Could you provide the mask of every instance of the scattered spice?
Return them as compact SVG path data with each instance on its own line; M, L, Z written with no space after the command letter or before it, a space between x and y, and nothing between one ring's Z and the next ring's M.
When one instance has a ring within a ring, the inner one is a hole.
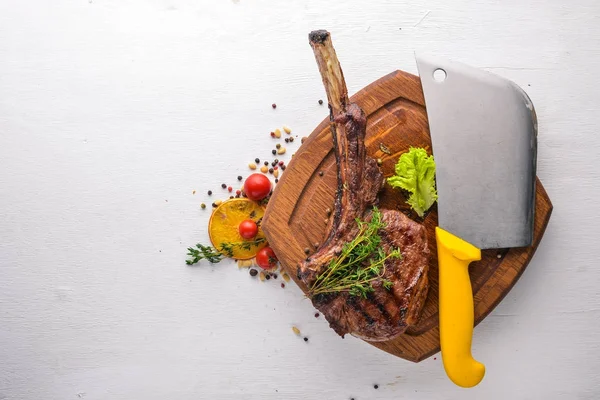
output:
M217 206L218 205L213 202L212 205L213 208L216 208Z
M234 189L230 186L226 189L230 192L234 191L232 190Z
M306 255L310 254L310 250L307 246L304 250L304 252Z
M196 194L196 190L193 190L192 193L194 196Z
M302 137L301 139L301 143L304 143L306 141L307 137Z
M259 164L260 163L260 159L259 158L255 158L255 160L254 160L256 164Z
M261 271L259 274L259 278L262 282L263 281L266 279L265 274L265 273Z
M275 129L272 133L271 131L271 136L276 138L280 138L281 136L281 131L279 129Z
M381 158L378 158L377 161L377 165L380 166L384 163L383 162Z
M227 186L224 182L222 185L221 183L221 187L224 189L228 187Z
M279 174L279 169L278 171L276 166L274 172L274 174L273 172L275 178L278 178Z
M286 165L282 165L281 169L284 170L286 169Z
M283 128L284 132L287 134L291 134L291 130L288 126L284 125Z
M284 272L282 275L283 278L285 282L289 282L290 280L290 278L288 274Z
M315 318L319 318L320 314L320 313L317 312L314 314Z
M268 170L270 174L273 174L274 170L273 168L269 168L269 170Z
M285 283L282 282L280 286L282 287L280 288L285 288Z
M289 142L293 142L294 141L294 137L290 137L289 140Z
M273 149L272 152L273 155L277 154L277 150Z
M249 163L248 165L249 169L254 170L256 170L257 166L255 163Z
M279 180L276 178L275 181L275 183L278 183Z
M258 273L258 271L256 269L252 268L250 269L249 270L249 274L253 277L255 277Z
M243 177L241 175L237 177L238 182L239 181L242 181Z
M328 217L331 216L332 210L329 208L326 209L326 214Z
M212 191L210 189L207 193L209 196L212 195Z
M322 105L323 104L323 100L319 99L318 101L319 105Z
M374 386L374 389L378 389L379 387L379 385L378 384L374 384L373 388Z
M279 143L276 144L276 149L280 149L281 148L281 144Z
M318 175L321 177L325 174L324 173L323 171L319 171Z
M292 327L293 332L297 335L300 335L300 330L295 326Z
M281 155L286 153L286 149L285 147L281 147L277 150L277 154Z
M283 166L284 165L284 161L282 160L283 161L279 161L278 165L279 163L279 166Z
M228 198L230 199L234 199L234 196L233 195Z
M202 209L205 209L206 208L206 204L205 203L201 203L201 205L200 205Z
M391 151L382 143L380 143L379 146L380 150L384 153L390 155L391 155Z
M289 138L285 138L284 141L287 143L289 143Z
M279 276L275 273L272 274L273 278L273 279L277 279L278 277Z
M304 337L303 339L306 343L307 342L309 341L308 337Z
M266 166L262 166L260 169L261 172L263 173L267 173L268 171L268 167Z
M277 106L274 102L272 105L273 110L274 108L275 110Z
M216 204L214 205L218 206L222 204L222 200L217 200L212 204Z
M266 273L265 276L266 279L269 280L271 279L271 275L268 273Z
M264 164L266 166L270 165L269 164L269 162L268 161L264 161L263 165Z

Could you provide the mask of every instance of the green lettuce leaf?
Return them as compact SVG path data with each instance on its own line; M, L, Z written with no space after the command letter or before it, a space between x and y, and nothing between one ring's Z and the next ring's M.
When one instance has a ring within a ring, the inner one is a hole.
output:
M435 184L435 162L433 156L429 156L424 148L412 148L406 153L402 154L395 166L395 175L386 179L391 186L403 189L410 193L407 203L412 207L419 216L423 216L425 212L430 208L437 199L437 194Z

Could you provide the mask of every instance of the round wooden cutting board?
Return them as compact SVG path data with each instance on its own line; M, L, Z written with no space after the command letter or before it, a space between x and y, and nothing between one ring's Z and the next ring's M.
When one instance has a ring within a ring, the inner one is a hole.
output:
M326 228L325 222L327 209L333 209L336 180L336 168L328 117L315 130L295 154L276 187L267 208L262 225L263 230L270 244L276 253L283 267L305 292L307 288L296 277L296 265L306 257L304 249L308 247L313 252L324 237ZM412 146L426 148L431 154L431 143L424 99L419 77L400 71L396 71L374 82L351 97L351 101L357 103L367 115L367 131L366 142L368 154L383 161L382 167L385 177L393 175L394 166L400 155ZM487 316L515 284L531 259L542 237L552 211L552 204L538 179L536 185L536 198L534 242L531 247L482 251L482 260L470 265L470 274L474 296L475 320L477 324ZM411 211L402 192L386 185L380 196L380 208L399 209L426 226L431 257L429 271L430 289L419 323L395 339L371 344L394 355L416 362L423 360L439 351L438 307L438 270L434 229L437 225L437 209L435 205L421 220Z

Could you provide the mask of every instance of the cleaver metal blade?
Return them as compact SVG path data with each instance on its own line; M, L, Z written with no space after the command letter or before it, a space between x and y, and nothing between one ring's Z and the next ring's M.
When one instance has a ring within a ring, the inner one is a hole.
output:
M474 321L473 296L468 270L469 263L481 259L481 249L530 246L533 240L537 139L537 119L533 105L527 94L513 82L488 72L467 65L436 57L415 55L423 90L436 166L436 180L438 195L438 224L436 236L439 270L439 302L440 344L445 372L454 383L463 387L475 387L483 378L486 368L471 356L471 345Z

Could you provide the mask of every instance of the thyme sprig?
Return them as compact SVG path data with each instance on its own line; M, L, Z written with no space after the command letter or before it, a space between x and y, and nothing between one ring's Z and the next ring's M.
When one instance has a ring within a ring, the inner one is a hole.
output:
M199 243L196 244L196 248L192 247L187 248L189 259L185 260L187 265L192 265L197 263L204 259L211 263L219 263L225 257L233 258L233 252L235 248L240 248L246 250L250 250L254 247L264 243L267 239L259 237L253 240L238 242L225 242L220 245L218 249L211 246L206 246Z
M381 212L375 207L373 211L371 220L367 222L357 219L358 229L358 234L352 241L345 243L339 256L331 260L327 269L319 275L309 290L310 297L320 294L346 292L353 296L361 296L366 298L374 290L372 283L380 278L385 289L390 290L394 283L384 278L385 270L385 262L389 259L400 259L402 256L399 248L392 249L387 255L381 246L382 239L378 233L380 229L384 228L385 224L382 220Z

